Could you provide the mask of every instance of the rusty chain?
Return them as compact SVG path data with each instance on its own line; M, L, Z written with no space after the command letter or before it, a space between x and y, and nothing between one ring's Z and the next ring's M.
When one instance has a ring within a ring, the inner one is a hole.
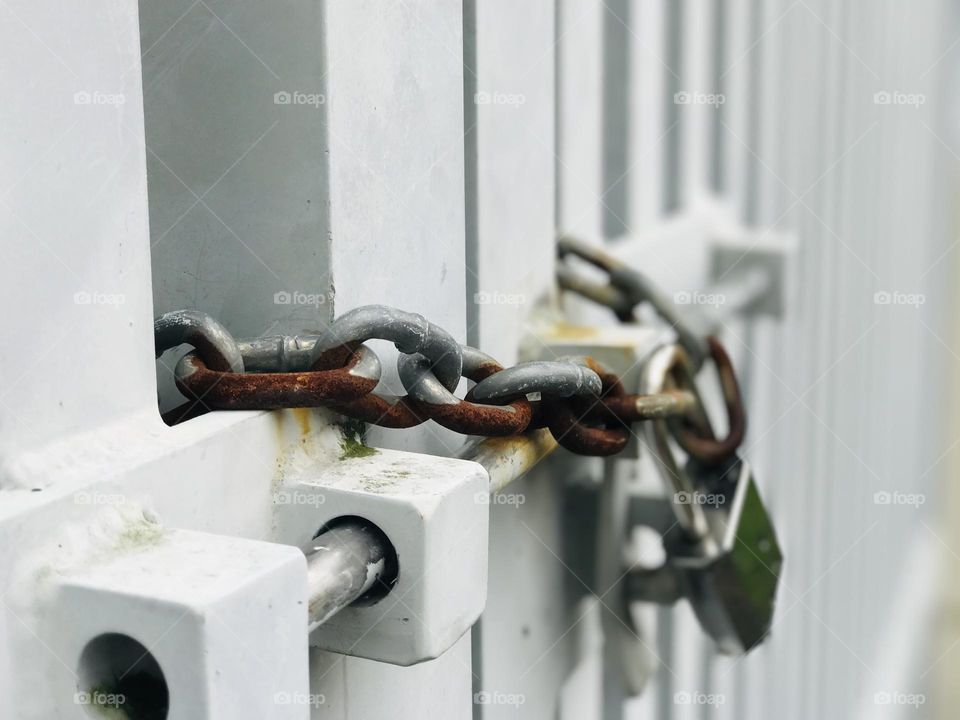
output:
M726 438L716 439L709 427L690 371L689 376L654 394L628 394L618 377L591 357L571 357L522 363L507 369L478 349L459 344L449 333L419 315L380 305L366 305L342 315L320 335L273 336L238 341L215 319L194 309L167 313L155 321L155 356L184 343L194 348L180 359L173 371L177 387L191 402L165 414L164 419L171 425L211 410L270 409L323 406L354 419L389 428L409 428L430 420L464 435L509 436L546 426L560 445L580 455L614 455L628 446L633 422L668 419L673 436L689 455L705 462L722 462L738 448L745 432L745 413L731 360L715 337L701 341L678 332L684 352L705 347L720 377L730 427ZM631 294L623 290L626 267L616 266L621 281L605 286L580 284L571 273L561 273L561 286L602 302L615 299L620 320L629 320L632 306L646 297L636 290ZM375 339L392 341L399 352L397 371L408 395L396 397L374 392L381 378L381 360L364 342ZM609 269L607 261L566 242L561 244L561 256L572 253L592 258L593 264ZM462 377L477 384L462 399L453 394Z

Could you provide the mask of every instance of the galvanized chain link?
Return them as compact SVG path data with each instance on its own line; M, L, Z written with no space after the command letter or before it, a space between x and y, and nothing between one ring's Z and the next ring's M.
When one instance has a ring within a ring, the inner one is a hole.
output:
M192 402L164 416L171 424L213 409L270 409L325 406L347 416L384 427L408 428L430 420L462 434L506 437L547 426L559 444L578 454L611 456L627 447L633 422L670 418L674 436L690 455L711 463L729 456L743 439L744 417L737 384L729 358L714 338L705 343L719 370L730 420L729 436L718 441L710 431L692 381L645 395L628 395L617 376L589 357L572 357L522 363L507 369L478 349L459 344L449 333L419 315L380 305L368 305L341 315L320 335L273 336L236 341L218 321L196 310L183 310L165 314L155 321L156 355L185 343L195 348L180 359L173 373L179 390ZM381 360L364 342L374 339L391 340L399 351L398 373L408 395L396 398L374 392L381 378ZM462 376L477 384L462 399L453 394ZM621 291L612 281L608 293L594 291L593 296L613 296Z

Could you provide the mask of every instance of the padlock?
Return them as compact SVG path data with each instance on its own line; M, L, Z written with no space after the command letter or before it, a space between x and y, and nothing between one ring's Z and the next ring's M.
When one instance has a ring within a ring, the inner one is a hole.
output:
M628 601L647 601L670 604L683 597L689 601L704 631L715 640L721 653L738 654L747 652L766 638L771 625L783 557L771 519L761 501L749 464L734 454L722 462L704 462L692 457L682 469L677 464L670 446L667 421L656 421L648 424L648 437L659 468L668 485L669 501L677 520L662 534L667 559L661 568L631 571L626 587ZM674 346L662 349L652 358L645 376L645 392L658 392L675 383L692 385L692 373L682 349ZM701 432L713 434L704 413L697 422Z

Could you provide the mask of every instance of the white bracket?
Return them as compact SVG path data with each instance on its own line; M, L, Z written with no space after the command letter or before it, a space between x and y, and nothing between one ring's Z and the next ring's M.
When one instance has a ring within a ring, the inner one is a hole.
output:
M789 304L788 299L790 295L789 268L793 266L796 255L797 241L794 235L766 229L750 229L739 226L712 233L708 240L708 246L712 292L722 292L727 299L734 298L733 309L745 316L767 315L781 320Z
M73 528L71 545L61 540L32 558L22 590L32 587L29 601L19 597L7 607L18 629L28 630L23 641L41 641L47 653L23 652L24 672L45 684L42 694L25 687L17 717L150 717L229 719L307 720L310 711L306 625L306 560L298 548L207 533L165 529L139 512L110 510L101 514L93 525Z
M386 535L397 556L399 571L394 587L374 603L350 605L334 615L310 635L310 644L327 650L406 666L439 657L477 621L486 603L489 494L489 476L478 463L400 451L363 448L365 456L315 462L298 468L277 492L277 526L280 541L302 545L333 520L356 516L374 524Z
M618 238L605 244L605 250L650 278L678 305L691 305L682 313L697 330L713 331L721 318L763 316L783 318L793 294L798 241L794 235L770 228L750 228L736 220L730 208L718 202L703 202L697 208L669 218L639 234Z

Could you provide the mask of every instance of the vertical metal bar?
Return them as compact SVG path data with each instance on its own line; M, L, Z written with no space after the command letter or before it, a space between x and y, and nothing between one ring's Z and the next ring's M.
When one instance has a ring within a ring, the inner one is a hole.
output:
M795 156L799 143L787 133L792 124L785 122L779 106L790 103L783 113L803 112L809 101L807 89L789 74L796 67L787 55L786 35L799 32L790 4L753 3L747 85L753 106L746 119L750 131L744 139L750 147L746 170L748 190L744 196L745 214L752 221L779 229L796 227L797 214L781 218L786 208L777 192L782 182L800 185L798 168L784 161ZM748 441L750 453L755 455L758 479L768 496L785 538L801 526L797 505L805 491L801 486L803 454L798 451L796 436L791 434L801 427L789 409L795 400L792 390L800 385L797 381L801 371L797 324L805 315L804 307L792 308L791 324L757 322L749 341L751 353L764 360L755 362L750 396L753 432ZM773 628L779 640L742 661L737 687L743 697L738 706L744 718L754 720L784 711L791 701L784 699L793 691L784 679L799 673L799 662L794 649L801 638L796 625L802 618L796 615L782 620ZM794 587L803 561L788 562L779 598L783 608L793 599L786 587ZM769 697L775 698L775 708L763 707Z
M329 0L303 6L298 25L312 29L314 45L322 41L322 66L310 82L326 78L325 125L315 130L327 145L328 187L320 187L313 202L327 207L330 225L319 240L328 241L336 314L372 302L382 302L424 314L462 341L466 339L466 283L462 4L431 0L415 3L368 3L349 0ZM365 717L435 714L460 720L471 715L470 637L465 635L451 650L435 660L408 669L351 658L343 659L343 678L315 672L315 692L323 693L331 684L348 694L350 716ZM367 436L370 444L448 455L460 445L461 438L438 427L402 433L372 427ZM390 343L375 343L385 370L384 384L389 391L403 392L395 371L396 350ZM290 256L293 263L309 256L308 247ZM446 687L444 693L424 693L422 687Z
M670 80L678 71L671 66L666 30L668 8L664 0L649 0L632 4L628 20L630 24L629 41L629 87L626 92L630 99L628 128L629 172L626 182L629 190L628 217L631 230L638 233L663 216L666 191L666 155L672 139L678 136L675 124L668 119L672 113L672 99L664 104Z
M683 61L681 74L682 84L681 93L687 93L688 104L681 106L679 116L682 142L680 163L682 175L679 188L681 206L693 207L709 194L712 128L718 105L709 103L709 97L717 95L718 89L713 86L714 75L711 70L713 59L714 37L712 31L716 8L714 3L700 3L693 0L683 0L677 4L682 7L682 23L681 28ZM674 98L676 104L682 99Z
M628 138L630 119L629 109L630 97L629 93L631 65L630 60L630 34L631 15L639 10L637 5L626 0L606 0L603 22L603 111L602 115L603 175L602 181L603 215L603 236L610 238L621 236L628 231L629 169Z
M726 99L719 116L723 151L720 169L720 183L722 194L734 205L734 216L741 221L746 219L747 166L750 160L749 147L753 141L749 125L750 109L752 105L750 84L752 55L751 40L752 6L750 0L724 0L726 4L725 11L723 49L719 70L719 86Z
M837 493L839 502L829 502L824 494L830 488L826 479L832 468L841 476L848 476L848 458L837 434L838 414L845 399L842 389L846 384L850 365L836 362L851 339L845 336L842 319L834 308L846 306L850 283L841 283L841 278L849 277L850 221L852 202L840 203L837 198L856 196L849 184L858 155L842 155L862 131L852 119L860 96L860 74L852 66L850 56L843 59L845 71L837 75L838 84L830 88L831 106L837 113L833 124L836 141L827 145L831 150L826 167L835 166L811 194L817 225L813 228L821 257L819 275L827 288L819 307L821 345L814 367L832 369L814 389L810 401L817 434L813 472L820 478L815 501L821 539L812 563L813 574L808 580L808 584L824 576L810 595L815 614L831 629L836 628L838 603L842 607L844 600L842 577L832 573L823 575L835 560L842 534L838 520L848 516L846 495L848 484ZM829 679L843 672L843 666L834 650L834 641L822 626L816 629L812 685L816 689L809 700L809 713L828 712L839 705ZM854 43L857 24L852 3L845 6L833 5L814 8L825 24L848 44Z

